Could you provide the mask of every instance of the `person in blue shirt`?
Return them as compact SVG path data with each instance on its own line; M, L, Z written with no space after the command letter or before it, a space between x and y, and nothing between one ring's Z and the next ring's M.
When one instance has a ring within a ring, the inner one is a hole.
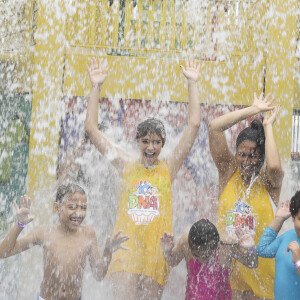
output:
M275 257L275 271L274 298L277 300L300 300L300 191L297 191L290 201L281 204L278 209L273 220L265 230L258 244L257 250L260 257L271 258ZM277 237L278 233L286 219L292 216L294 228Z

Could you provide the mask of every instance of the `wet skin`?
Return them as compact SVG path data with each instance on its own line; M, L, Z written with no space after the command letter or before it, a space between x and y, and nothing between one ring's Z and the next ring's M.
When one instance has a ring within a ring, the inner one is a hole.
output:
M78 193L70 194L66 202L54 206L59 216L60 224L46 229L42 233L40 237L40 243L43 247L44 253L43 264L44 262L44 278L41 284L41 297L49 300L56 299L75 299L81 297L81 289L83 273L86 262L86 258L89 253L91 245L91 232L88 227L80 226L86 215L87 202L85 195Z
M152 166L157 164L159 162L158 157L161 151L162 147L162 138L158 135L154 133L148 132L147 136L142 137L138 140L138 144L140 151L140 159L142 164L146 167Z

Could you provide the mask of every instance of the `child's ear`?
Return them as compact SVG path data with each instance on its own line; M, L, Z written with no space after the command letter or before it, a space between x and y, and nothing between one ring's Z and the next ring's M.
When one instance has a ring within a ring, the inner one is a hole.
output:
M59 213L59 203L58 202L54 202L53 207L54 212Z

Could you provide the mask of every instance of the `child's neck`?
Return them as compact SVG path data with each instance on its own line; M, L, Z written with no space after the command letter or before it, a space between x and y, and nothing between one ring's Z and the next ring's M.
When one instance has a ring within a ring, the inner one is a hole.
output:
M78 229L70 229L69 227L62 223L59 223L57 227L59 230L60 231L64 234L69 235L76 234L74 233L78 232L79 227Z

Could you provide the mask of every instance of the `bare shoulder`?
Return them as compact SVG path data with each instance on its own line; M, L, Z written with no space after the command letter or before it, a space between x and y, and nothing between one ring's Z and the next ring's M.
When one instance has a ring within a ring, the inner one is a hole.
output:
M91 226L81 226L81 233L85 236L90 239L95 237L96 236L95 229Z
M37 244L43 244L47 238L48 237L53 233L52 229L53 227L48 225L44 225L42 226L38 226L33 229L30 234L32 235Z

